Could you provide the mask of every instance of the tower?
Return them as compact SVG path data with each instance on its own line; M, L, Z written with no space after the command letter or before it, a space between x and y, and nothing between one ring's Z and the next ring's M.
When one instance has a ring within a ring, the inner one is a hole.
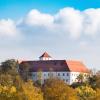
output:
M46 52L45 52L38 58L41 60L52 60L52 57Z

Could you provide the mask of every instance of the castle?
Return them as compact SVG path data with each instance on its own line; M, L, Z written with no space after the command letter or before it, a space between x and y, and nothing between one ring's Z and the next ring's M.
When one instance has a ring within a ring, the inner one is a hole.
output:
M24 77L27 73L28 70L28 75L30 72L30 76L32 77L30 77L33 81L37 81L39 78L40 77L42 83L44 83L46 79L51 78L49 77L54 77L59 78L65 82L65 83L72 84L73 82L77 82L78 81L77 78L80 74L83 74L85 78L87 76L89 71L88 72L88 68L86 68L86 67L82 62L78 61L68 60L70 61L66 60L53 60L51 56L46 52L45 51L42 55L42 56L39 57L39 60L35 61L22 61L20 65L24 65L22 66L20 66L20 72ZM27 72L26 70L23 70L27 68L24 66L28 66ZM41 78L40 76L41 74Z

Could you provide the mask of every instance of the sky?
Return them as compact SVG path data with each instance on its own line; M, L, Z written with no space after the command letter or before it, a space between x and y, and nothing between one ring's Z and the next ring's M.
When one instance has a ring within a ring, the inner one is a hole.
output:
M99 65L100 59L100 38L99 40L100 34L100 0L0 0L0 62L4 61L8 59L30 60L37 60L39 56L41 56L42 53L46 51L55 59L77 60L79 60L83 62L88 68L100 70L100 63Z

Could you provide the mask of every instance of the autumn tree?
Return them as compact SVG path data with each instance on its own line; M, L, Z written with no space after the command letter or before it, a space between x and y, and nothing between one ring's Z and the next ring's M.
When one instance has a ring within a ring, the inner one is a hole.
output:
M79 98L79 100L90 100L94 98L96 94L96 91L94 90L89 86L81 86L77 88L76 87L77 94Z
M43 95L40 88L38 86L38 88L34 86L32 81L28 81L28 82L23 81L18 72L18 65L16 61L14 60L8 60L6 61L1 64L0 71L1 71L0 76L0 100L43 100ZM29 69L26 63L26 66L23 67L23 70L25 67L25 71L28 72Z
M23 91L26 97L26 100L43 100L43 95L40 89L41 88L38 88L34 86L33 87L33 83L30 79L29 81L24 83L22 86Z
M91 100L100 100L100 89L96 89L96 94L93 99L92 97Z
M13 84L13 77L11 75L7 74L1 74L0 77L0 84L4 86L12 86Z
M74 89L71 88L65 83L61 80L57 79L50 79L46 80L46 81L43 87L44 99L45 100L77 100L76 91L75 93Z
M16 87L14 86L4 86L0 85L0 100L17 100L18 99L16 93L17 95Z

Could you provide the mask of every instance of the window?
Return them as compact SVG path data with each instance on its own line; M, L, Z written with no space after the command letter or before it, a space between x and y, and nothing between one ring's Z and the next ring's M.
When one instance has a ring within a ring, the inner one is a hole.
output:
M35 77L35 74L33 74L33 77Z
M65 73L63 73L63 76L65 76Z
M68 80L65 81L68 82Z
M58 76L60 76L60 73L58 73Z
M69 76L68 72L67 75L68 76Z

